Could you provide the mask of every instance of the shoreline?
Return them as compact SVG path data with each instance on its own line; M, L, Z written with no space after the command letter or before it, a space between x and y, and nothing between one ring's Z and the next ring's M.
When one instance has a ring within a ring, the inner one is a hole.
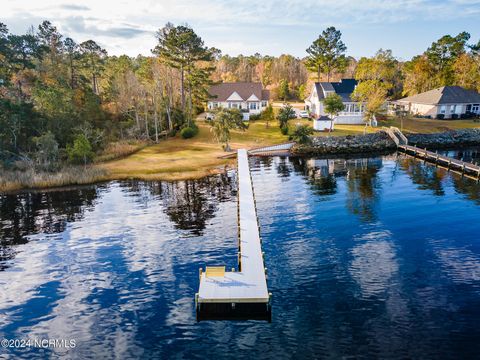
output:
M383 131L379 131L371 134L339 137L318 137L313 139L311 144L307 145L295 145L292 150L292 155L334 155L345 156L355 154L371 154L391 151L395 151L397 147L393 140ZM452 130L444 132L429 134L405 134L410 144L431 150L452 149L462 149L480 146L480 128L468 129Z
M180 181L193 180L223 173L235 168L235 160L216 158L196 169L189 169L185 171L171 171L167 169L162 172L149 173L148 171L126 174L111 172L104 165L112 162L90 165L87 172L84 168L70 168L75 172L79 172L83 175L77 178L70 174L57 173L53 174L35 174L38 180L27 186L19 181L5 181L0 186L0 194L12 194L26 192L51 191L59 191L75 187L88 186L105 182L129 180L148 181ZM356 135L321 137L314 137L312 145L295 145L290 156L314 156L334 158L342 157L347 158L362 156L379 156L391 154L396 151L396 145L384 131L363 135ZM432 150L464 149L480 146L480 128L470 129L451 130L443 133L423 134L406 134L409 143ZM7 173L10 177L15 178L15 173ZM22 173L17 171L17 175Z

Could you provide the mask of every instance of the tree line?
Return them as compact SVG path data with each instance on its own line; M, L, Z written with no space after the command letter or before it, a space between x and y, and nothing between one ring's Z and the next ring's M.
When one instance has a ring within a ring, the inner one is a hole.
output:
M271 91L273 100L303 100L309 93L313 82L338 80L343 77L354 77L360 82L354 94L356 99L367 103L367 113L374 115L386 100L414 94L445 85L457 85L480 91L480 43L470 43L470 34L463 32L455 36L446 35L434 42L421 54L408 61L400 61L388 50L379 50L374 56L355 59L346 55L347 46L342 40L342 33L334 27L326 28L306 51L306 57L300 58L285 54L277 57L256 54L252 56L236 56L222 55L218 49L206 46L200 36L189 26L168 23L156 32L156 42L150 56L110 56L94 39L78 43L73 39L65 36L49 21L45 21L36 28L31 28L23 35L11 34L5 24L0 23L0 163L10 165L20 160L37 167L47 169L65 162L87 164L111 142L126 141L156 142L181 130L188 138L196 133L195 116L201 112L210 96L208 90L213 82L258 81Z
M107 51L93 40L77 43L73 39L63 36L50 21L45 21L36 28L31 27L25 35L11 34L5 24L0 23L0 162L9 166L21 160L45 170L65 162L86 164L109 143L121 140L154 141L158 142L162 136L169 136L186 127L195 127L193 119L198 112L203 110L203 104L207 98L217 50L205 46L202 39L188 26L178 26L168 23L156 33L157 42L150 56L108 56Z

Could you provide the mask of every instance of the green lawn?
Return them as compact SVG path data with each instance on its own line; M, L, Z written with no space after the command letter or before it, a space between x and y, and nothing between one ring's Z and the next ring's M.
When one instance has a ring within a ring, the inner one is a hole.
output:
M158 144L149 146L125 158L96 165L101 169L106 170L110 179L135 178L157 180L171 180L197 178L221 171L227 166L234 166L234 160L221 158L225 153L213 137L209 125L199 118L197 122L199 129L199 134L191 139L183 139L179 136L162 141ZM251 121L249 127L246 131L232 131L232 139L230 144L233 150L241 148L251 148L276 144L288 141L288 136L282 135L276 121L270 121L268 129L264 121ZM469 120L434 120L409 118L403 121L403 128L405 133L429 133L446 131L451 129L470 128L480 127L480 123ZM399 119L388 118L379 122L379 126L375 128L367 127L365 131L365 125L336 125L333 133L323 132L315 132L313 136L336 136L355 135L380 131L382 126L396 126L400 128L402 124ZM295 119L290 121L289 125L291 133L297 124L312 126L312 121L305 119Z
M480 122L476 122L473 120L444 120L426 119L409 117L403 120L403 124L399 118L391 117L387 117L387 119L379 121L379 127L386 126L395 126L407 133L434 133L467 128L480 128Z

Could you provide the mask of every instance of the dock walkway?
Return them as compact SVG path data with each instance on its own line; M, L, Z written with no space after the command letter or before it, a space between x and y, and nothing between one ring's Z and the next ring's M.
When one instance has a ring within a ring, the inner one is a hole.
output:
M206 271L200 270L200 282L199 291L195 297L197 316L197 320L214 319L259 319L270 320L271 314L270 299L272 295L268 293L265 269L258 224L253 187L248 160L248 152L242 148L238 153L238 220L239 256L238 271L225 271L225 267L206 267Z
M415 158L421 159L446 169L474 179L480 182L480 166L475 164L466 162L433 152L426 149L422 149L408 144L408 140L398 128L392 127L388 128L384 128L385 132L390 136L397 146L397 150Z

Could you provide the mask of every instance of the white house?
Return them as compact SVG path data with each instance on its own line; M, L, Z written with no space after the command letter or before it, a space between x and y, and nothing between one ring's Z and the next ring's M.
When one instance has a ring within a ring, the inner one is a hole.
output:
M341 82L318 82L314 83L310 96L305 101L305 106L314 118L314 122L313 126L315 130L323 130L330 127L330 121L324 109L323 101L329 94L336 93L341 97L345 106L345 110L341 112L333 120L335 124L364 124L363 111L364 105L357 102L352 99L351 96L357 84L357 81L353 79L342 79Z
M262 83L246 82L236 82L232 83L223 83L215 85L210 88L209 92L212 97L207 106L209 110L212 110L219 107L240 109L243 115L243 120L249 120L251 114L258 114L268 106L269 102L269 90L262 89Z
M451 119L459 118L467 116L476 116L480 115L480 94L475 91L468 90L459 86L445 86L422 93L397 100L392 103L394 107L393 111L405 111L415 115L434 118Z

